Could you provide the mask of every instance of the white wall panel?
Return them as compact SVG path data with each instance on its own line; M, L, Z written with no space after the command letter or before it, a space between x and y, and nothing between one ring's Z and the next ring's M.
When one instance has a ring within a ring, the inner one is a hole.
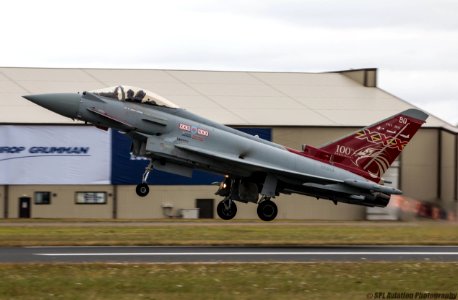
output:
M108 184L110 179L111 149L110 133L93 127L79 126L15 126L5 125L0 127L0 184Z

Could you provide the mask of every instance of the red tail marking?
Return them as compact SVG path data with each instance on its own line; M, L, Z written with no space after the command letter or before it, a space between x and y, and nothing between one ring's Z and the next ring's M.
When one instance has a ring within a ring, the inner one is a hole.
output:
M362 176L375 182L379 182L381 177L402 151L424 122L428 116L420 110L410 109L375 124L368 126L336 141L328 144L318 149L307 145L302 153L288 148L289 151L327 163L347 170Z

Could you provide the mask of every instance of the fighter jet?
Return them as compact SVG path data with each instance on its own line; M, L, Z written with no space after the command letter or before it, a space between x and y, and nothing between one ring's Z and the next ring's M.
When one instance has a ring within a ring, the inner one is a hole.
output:
M281 194L295 193L333 201L373 207L386 207L392 194L401 194L400 190L384 185L383 175L429 116L418 109L409 109L320 147L303 145L301 150L295 150L242 132L199 116L179 107L169 100L148 90L127 86L118 86L99 90L76 93L43 94L23 96L28 100L64 116L86 122L103 129L113 128L132 138L131 151L133 155L148 158L149 162L136 189L137 196L144 197L150 192L146 181L151 171L156 169L179 175L191 177L194 168L225 175L215 194L224 197L217 207L217 213L222 219L229 220L237 215L237 202L257 204L257 214L263 221L271 221L277 216L278 208L272 200Z

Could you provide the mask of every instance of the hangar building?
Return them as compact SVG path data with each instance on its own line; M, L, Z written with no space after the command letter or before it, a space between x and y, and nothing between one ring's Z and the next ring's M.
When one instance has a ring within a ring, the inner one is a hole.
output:
M0 68L0 217L7 218L29 217L38 218L93 218L148 219L192 215L199 208L201 217L216 218L216 203L221 200L214 193L217 187L210 184L222 177L197 171L191 179L155 171L150 183L151 191L146 198L136 196L135 185L140 181L146 161L131 157L129 153L130 142L119 132L105 131L65 118L23 99L21 95L62 92L78 92L123 84L140 87L154 92L199 115L292 148L300 149L303 144L318 146L370 124L414 106L377 87L377 69L366 69L317 73L256 72L165 70L9 68ZM436 205L449 212L456 212L458 187L457 128L438 118L431 116L385 176L408 197ZM331 202L298 195L282 195L275 200L279 207L278 219L360 220L366 218L366 208L340 203L336 206ZM255 204L238 204L238 219L257 219Z

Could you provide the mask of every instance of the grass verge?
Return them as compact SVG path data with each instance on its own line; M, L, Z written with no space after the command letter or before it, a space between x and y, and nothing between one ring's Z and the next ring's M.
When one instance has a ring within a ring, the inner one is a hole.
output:
M385 293L385 298L390 293L411 293L424 292L457 293L458 263L334 263L279 264L275 263L263 264L192 264L160 265L104 265L100 264L66 265L38 265L34 264L18 265L0 265L0 299L50 299L54 298L69 299L372 299L376 293Z
M458 226L454 224L434 223L397 224L390 223L386 226L376 223L363 226L359 224L314 224L298 225L282 224L278 226L269 223L261 224L242 224L238 225L233 223L229 226L208 224L208 226L186 223L181 225L133 226L127 223L123 226L110 226L102 224L98 226L86 226L75 224L57 223L57 225L25 226L10 224L6 226L0 226L0 246L31 246L54 245L223 245L228 246L233 245L298 246L321 245L391 244L446 245L458 245Z

